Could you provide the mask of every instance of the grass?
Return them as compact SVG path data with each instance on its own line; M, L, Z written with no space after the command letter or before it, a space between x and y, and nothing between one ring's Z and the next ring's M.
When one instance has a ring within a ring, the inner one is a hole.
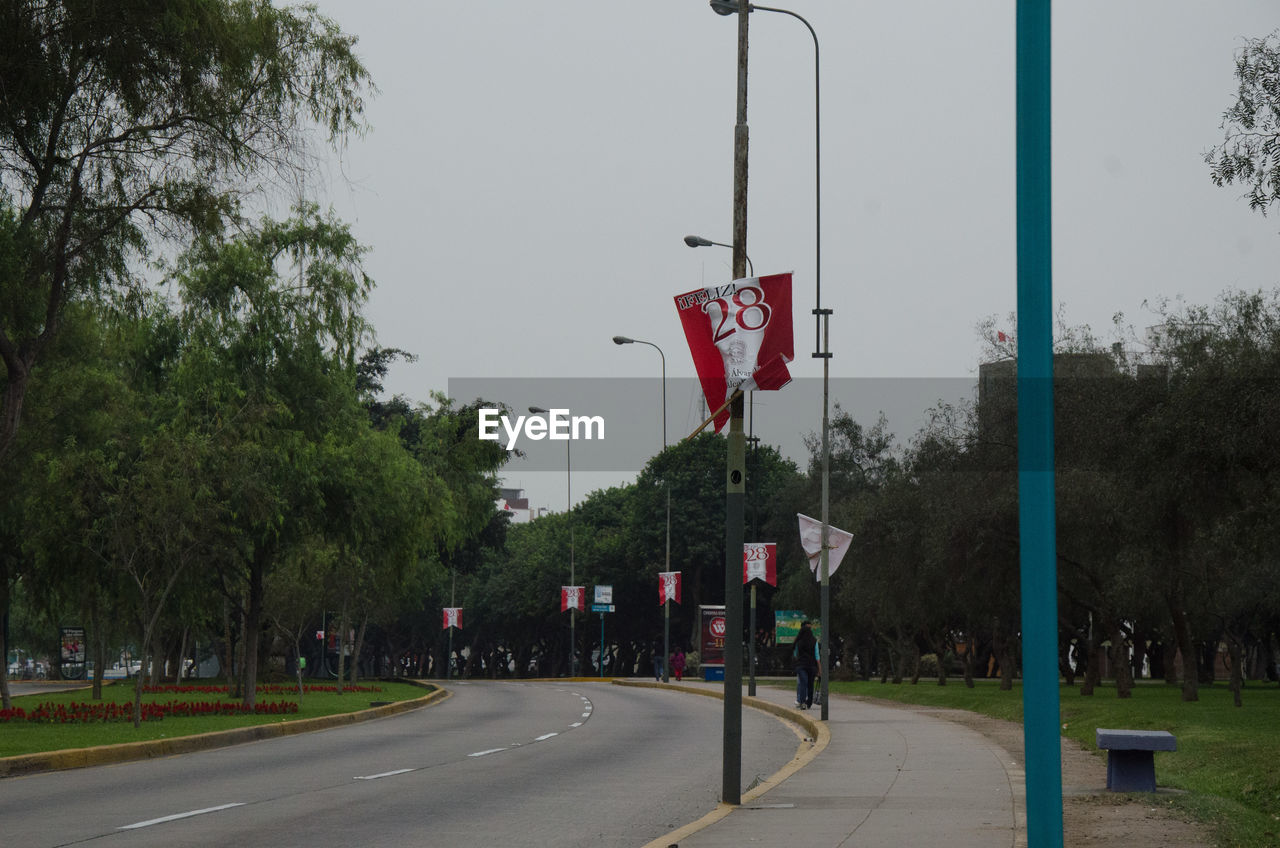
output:
M1236 708L1224 683L1200 688L1199 702L1182 703L1180 688L1146 680L1135 687L1132 699L1117 699L1114 688L1099 688L1091 698L1080 695L1077 687L1061 687L1060 706L1063 735L1081 743L1087 750L1096 750L1095 728L1154 729L1171 731L1177 739L1178 751L1155 754L1157 779L1161 786L1184 790L1189 794L1175 798L1174 804L1213 827L1222 844L1236 846L1271 846L1280 843L1280 686L1255 683L1243 693L1244 707ZM1022 717L1022 694L1020 684L1010 691L1000 691L996 680L979 680L973 690L954 679L941 688L934 680L922 680L918 685L869 682L832 682L831 691L894 700L913 704L962 709L1020 722Z
M143 722L136 730L131 721L87 724L44 724L21 721L0 722L0 757L39 752L178 737L248 726L320 717L366 709L372 701L402 701L423 697L429 690L408 683L376 681L362 681L359 686L378 686L378 692L350 691L344 693L308 692L299 700L296 692L280 695L259 695L257 701L290 701L299 703L299 711L286 716L270 715L167 717L160 721ZM14 706L28 711L43 703L65 704L90 701L91 689L41 693L12 698ZM148 694L144 692L142 700L161 703L173 701L236 701L228 696L195 692L176 694ZM103 689L103 701L132 704L134 694L133 681L117 681Z

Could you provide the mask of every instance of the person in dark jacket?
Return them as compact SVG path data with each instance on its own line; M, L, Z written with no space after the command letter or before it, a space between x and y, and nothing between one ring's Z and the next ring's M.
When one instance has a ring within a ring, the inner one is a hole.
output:
M793 650L794 667L797 678L796 707L800 709L808 709L813 703L814 683L818 673L818 644L812 630L811 622L806 620L801 623L800 633L796 637Z

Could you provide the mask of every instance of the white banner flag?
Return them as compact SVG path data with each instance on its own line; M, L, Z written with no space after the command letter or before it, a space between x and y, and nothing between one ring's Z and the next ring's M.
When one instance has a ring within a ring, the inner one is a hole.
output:
M802 514L798 514L801 543L809 561L809 565L817 580L821 580L820 569L820 557L822 546L822 522ZM851 544L853 536L849 533L828 524L828 575L834 575Z

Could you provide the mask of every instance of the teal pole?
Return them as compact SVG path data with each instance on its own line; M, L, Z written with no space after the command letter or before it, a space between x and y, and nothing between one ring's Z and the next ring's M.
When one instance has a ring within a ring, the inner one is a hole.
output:
M1023 654L1023 690L1028 844L1033 848L1059 848L1063 845L1059 686L1057 659L1057 606L1054 480L1051 214L1051 49L1050 0L1018 0L1016 25L1017 343L1019 523Z

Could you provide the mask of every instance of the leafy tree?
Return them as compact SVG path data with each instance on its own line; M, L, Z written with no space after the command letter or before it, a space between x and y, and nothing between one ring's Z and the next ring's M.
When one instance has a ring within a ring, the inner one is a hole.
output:
M284 222L267 221L255 231L235 241L202 241L181 259L174 272L184 300L183 323L186 338L174 379L182 400L180 427L209 437L214 455L207 474L224 509L221 543L211 547L212 564L239 576L228 587L244 604L244 699L254 702L263 609L264 578L315 526L323 504L321 448L329 434L351 432L365 421L354 390L356 351L368 332L359 312L372 284L360 267L363 250L343 225L305 205L294 218Z
M1245 187L1250 207L1264 214L1280 196L1280 33L1273 33L1261 38L1249 39L1237 54L1235 74L1238 84L1236 101L1223 115L1224 142L1204 155L1213 181L1218 186L1237 183Z
M363 94L370 86L367 73L353 52L354 40L310 7L277 9L259 0L126 0L110 3L52 0L48 2L8 2L0 10L0 27L6 43L0 66L0 255L5 256L0 281L0 351L7 377L0 412L0 459L12 449L33 367L57 334L66 305L137 282L131 260L146 254L151 241L186 232L209 234L235 213L238 197L261 177L285 179L305 173L308 121L321 123L334 141L362 126Z

